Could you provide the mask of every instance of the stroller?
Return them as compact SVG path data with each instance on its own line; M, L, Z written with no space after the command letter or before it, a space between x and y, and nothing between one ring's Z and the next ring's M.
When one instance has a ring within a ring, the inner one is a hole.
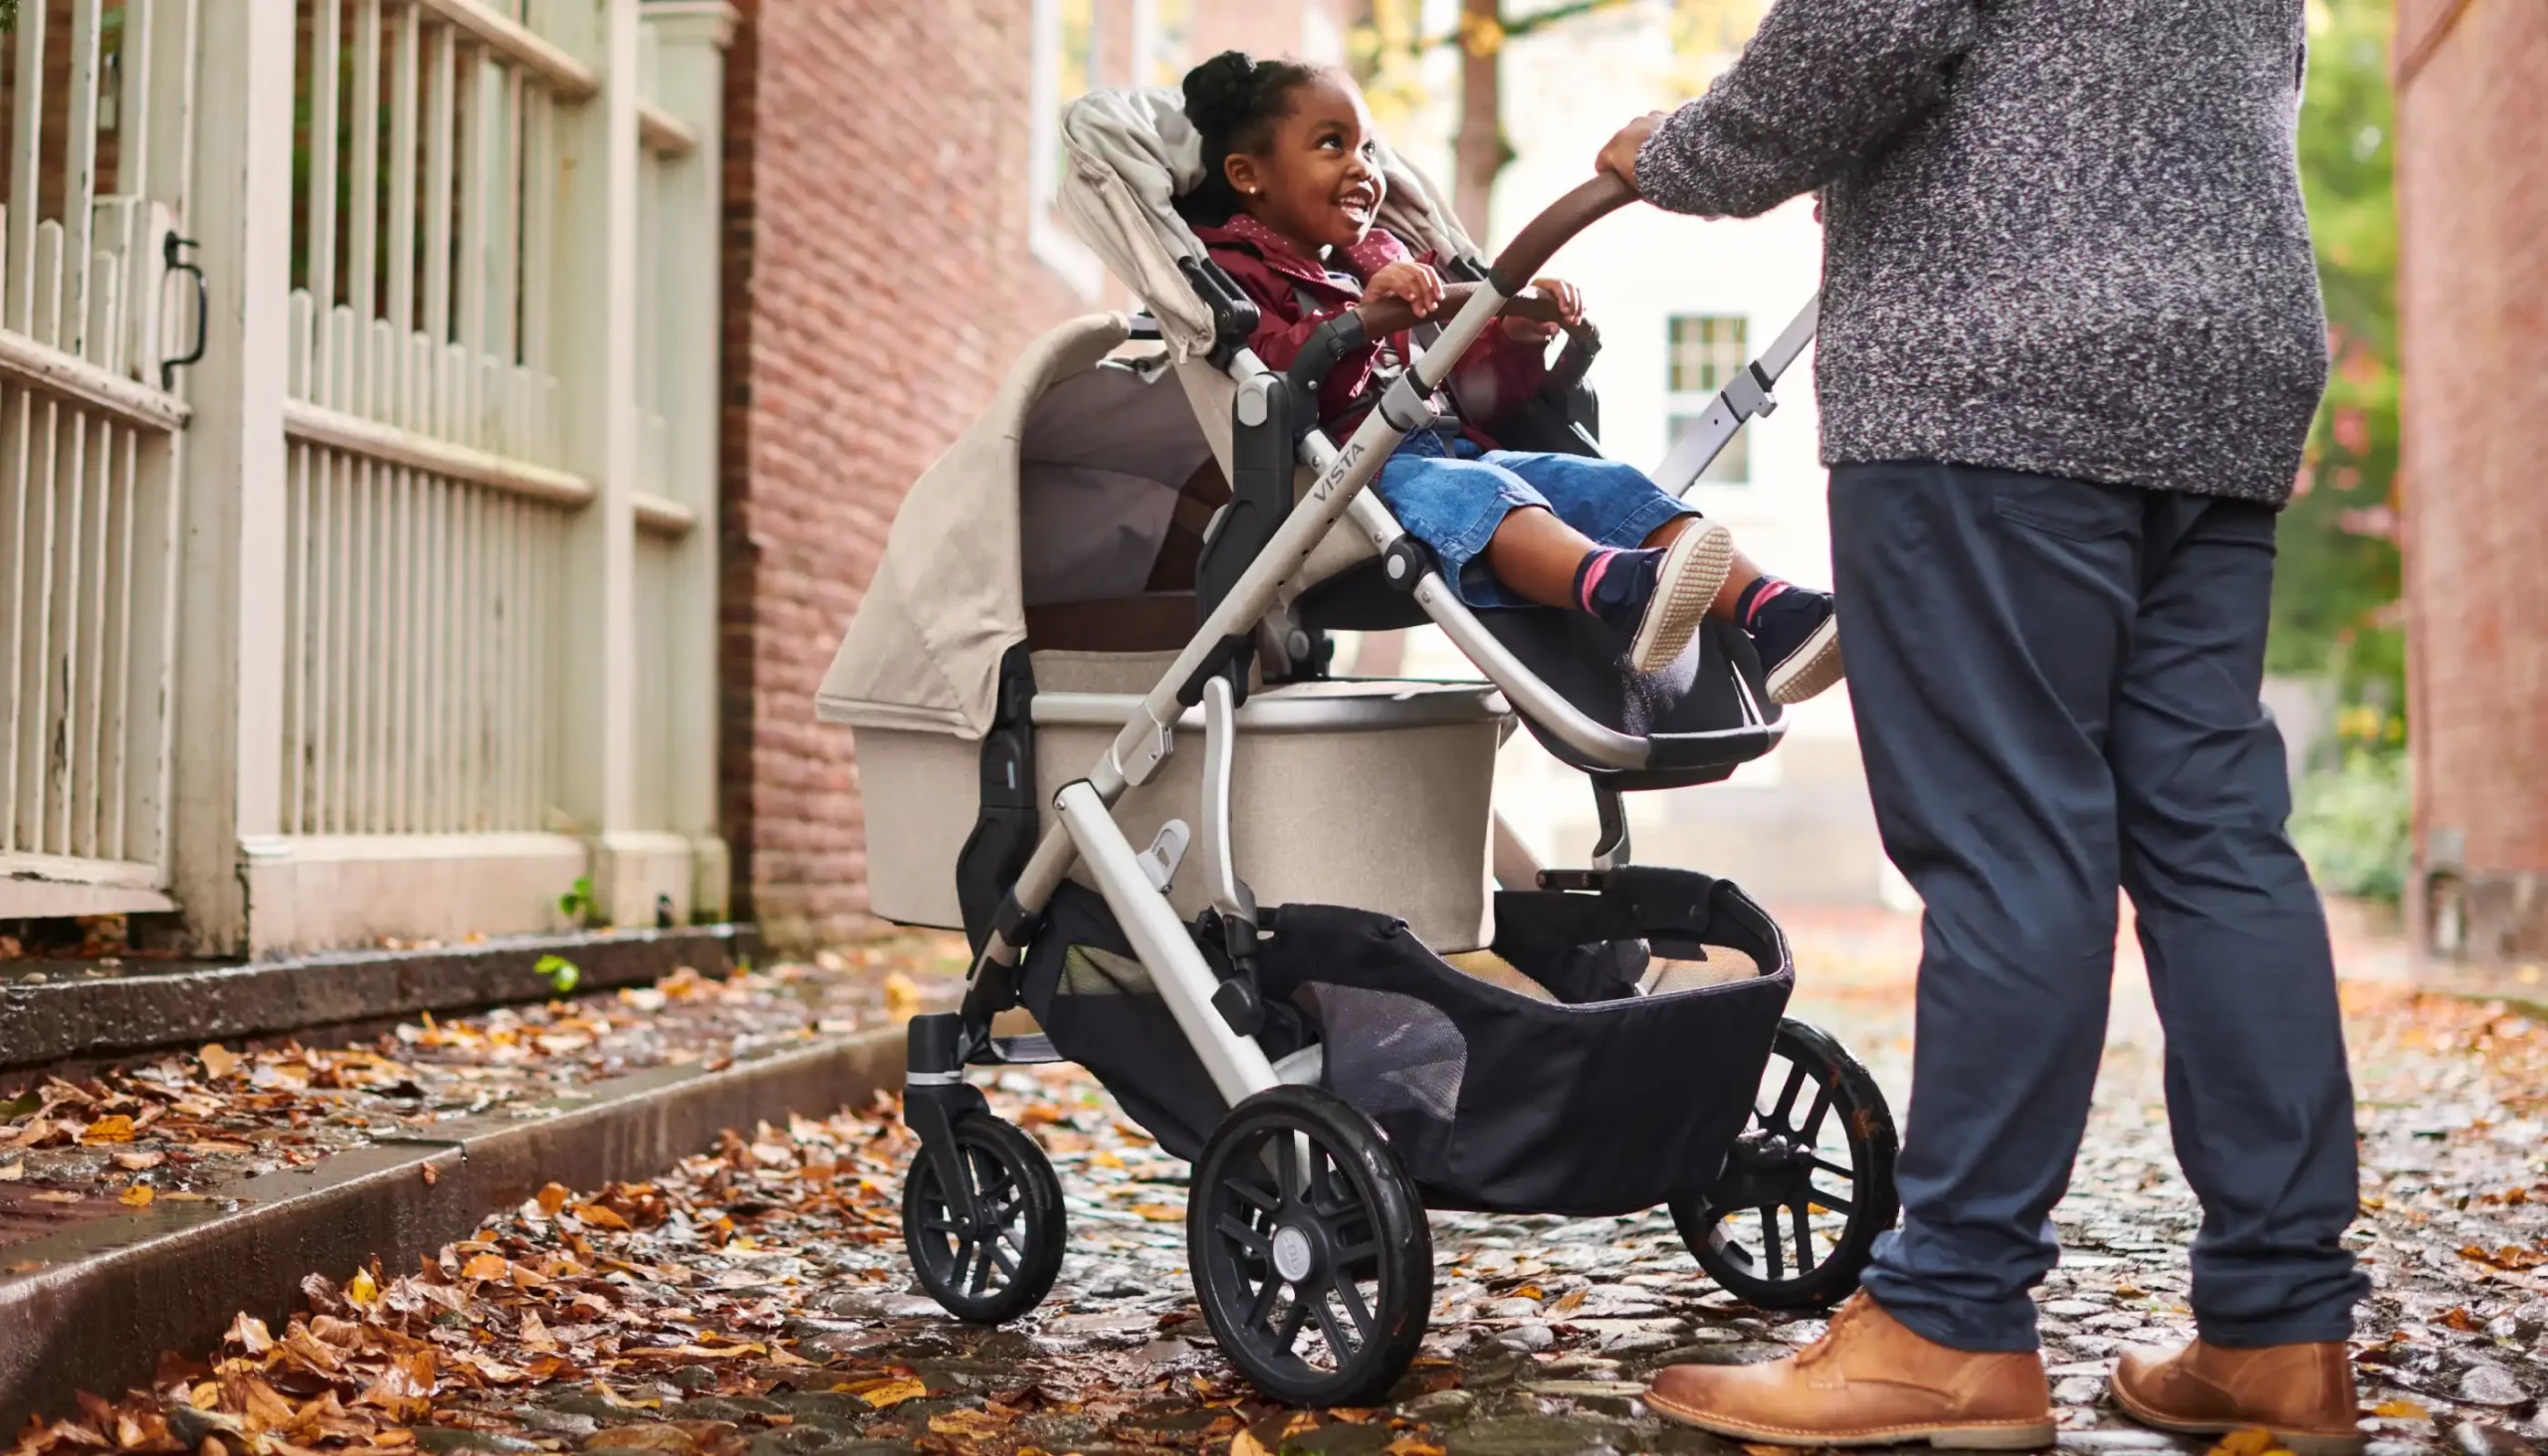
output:
M1641 676L1591 618L1543 609L1472 613L1368 485L1465 348L1505 310L1553 311L1523 287L1566 239L1633 198L1615 177L1589 182L1530 223L1490 266L1422 177L1390 155L1382 225L1446 260L1452 295L1403 375L1343 443L1315 429L1319 382L1366 334L1349 312L1278 374L1247 350L1257 311L1192 237L1173 203L1199 176L1199 149L1173 91L1090 95L1067 111L1063 215L1149 308L1066 322L1028 348L989 410L914 485L817 702L856 734L874 911L893 922L963 930L975 952L960 1010L911 1022L905 1115L922 1139L903 1202L905 1240L921 1286L961 1320L1002 1323L1034 1309L1055 1283L1065 1238L1062 1188L1036 1142L993 1115L965 1069L1067 1060L1085 1065L1168 1152L1189 1161L1188 1266L1216 1344L1264 1391L1300 1405L1379 1401L1415 1355L1433 1300L1427 1207L1592 1217L1667 1207L1702 1269L1758 1307L1820 1307L1847 1295L1895 1211L1893 1122L1870 1076L1829 1035L1783 1016L1795 973L1782 930L1729 880L1631 864L1622 793L1716 782L1777 745L1786 728L1746 636L1712 620L1669 671ZM1492 811L1494 759L1517 723L1591 780L1601 832L1586 869L1540 869ZM1371 681L1334 677L1332 633L1401 628L1437 623L1483 681ZM1583 380L1598 334L1573 329L1543 395L1497 428L1514 448L1596 452L1597 406ZM1658 478L1683 490L1751 416L1814 331L1812 303L1673 450ZM1022 1005L1040 1030L995 1035L994 1017Z

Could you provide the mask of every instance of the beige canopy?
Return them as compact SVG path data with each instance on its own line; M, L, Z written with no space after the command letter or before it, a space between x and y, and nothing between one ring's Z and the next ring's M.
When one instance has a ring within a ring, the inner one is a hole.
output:
M825 721L980 737L993 722L999 661L1025 637L1026 607L1138 596L1168 531L1179 490L1212 453L1178 382L1161 359L1139 364L1108 357L1130 336L1126 315L1102 312L1066 322L1028 346L990 406L915 484L896 517L875 576L817 694L817 712Z
M1175 210L1173 200L1201 182L1200 139L1183 113L1181 96L1171 88L1094 92L1066 107L1062 127L1066 164L1057 205L1067 225L1148 305L1161 322L1164 336L1179 361L1209 349L1211 315L1178 271L1177 260L1202 257L1204 250ZM1474 258L1479 252L1430 181L1380 141L1380 163L1387 188L1379 223L1419 248L1445 257Z

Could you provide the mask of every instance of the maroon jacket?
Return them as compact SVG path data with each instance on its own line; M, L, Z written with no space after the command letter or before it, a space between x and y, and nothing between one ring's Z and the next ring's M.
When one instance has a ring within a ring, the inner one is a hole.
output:
M1379 228L1334 260L1334 270L1302 255L1293 245L1246 213L1237 213L1224 226L1193 229L1211 258L1259 308L1260 321L1249 345L1263 363L1278 371L1289 367L1313 333L1324 323L1362 302L1362 283L1389 264L1402 261L1435 262L1430 253L1416 258L1396 236ZM1486 449L1494 442L1479 431L1508 407L1536 395L1546 377L1544 346L1516 341L1491 327L1461 360L1449 380L1467 436ZM1408 358L1408 336L1401 332L1345 357L1328 377L1320 399L1321 425L1339 440L1357 426L1372 402L1365 397L1386 352L1392 362Z

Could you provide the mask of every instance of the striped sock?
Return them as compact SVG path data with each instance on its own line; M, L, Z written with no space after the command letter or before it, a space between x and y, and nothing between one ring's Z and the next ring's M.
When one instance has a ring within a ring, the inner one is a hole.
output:
M1792 588L1791 582L1764 574L1745 587L1736 604L1736 620L1748 631L1753 627L1758 611L1772 601Z
M1623 551L1613 548L1602 548L1589 553L1580 564L1574 583L1574 594L1578 607L1589 614L1596 612L1595 593L1613 562Z

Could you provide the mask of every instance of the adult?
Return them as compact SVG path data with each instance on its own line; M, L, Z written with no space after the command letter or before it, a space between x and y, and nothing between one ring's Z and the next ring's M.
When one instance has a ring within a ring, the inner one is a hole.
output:
M1672 1366L1655 1377L1653 1408L1724 1435L1783 1443L2048 1444L2054 1430L2029 1294L2058 1254L2050 1222L2084 1130L2107 1017L2120 886L2131 898L2167 1044L2166 1086L2177 1154L2205 1212L2190 1258L2198 1340L2179 1352L2128 1353L2111 1378L2117 1403L2148 1425L2193 1434L2263 1425L2304 1454L2360 1448L2346 1339L2366 1283L2339 1239L2357 1206L2353 1106L2326 928L2306 871L2283 832L2288 803L2282 742L2259 702L2277 510L2289 497L2327 370L2327 344L2294 149L2305 50L2304 0L1777 0L1743 57L1701 99L1623 129L1599 159L1670 211L1746 217L1812 190L1824 214L1825 276L1816 373L1843 651L1879 831L1926 906L1912 1092L1900 1176L1904 1218L1824 1337L1791 1358L1755 1366Z

